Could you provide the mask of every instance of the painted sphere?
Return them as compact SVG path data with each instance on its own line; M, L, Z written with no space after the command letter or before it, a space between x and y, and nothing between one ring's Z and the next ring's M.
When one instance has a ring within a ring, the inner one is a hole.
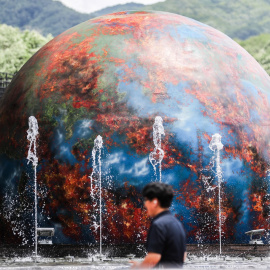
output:
M188 232L188 242L218 242L219 210L222 217L222 239L228 243L244 243L247 239L244 232L253 229L268 228L269 200L268 193L269 181L268 170L270 129L270 78L255 60L235 42L217 30L189 18L164 12L132 12L126 11L103 16L87 21L70 29L56 37L37 52L19 71L4 95L0 109L1 204L3 225L7 235L2 241L31 242L33 218L33 197L35 173L33 158L28 161L29 153L35 154L34 143L36 138L36 170L38 211L38 227L55 227L54 243L93 243L99 239L99 191L102 195L101 205L103 225L102 234L105 243L137 243L144 242L149 224L143 205L141 190L146 183L160 180L173 186L176 193L171 210L182 221ZM39 132L29 134L29 116L35 116Z

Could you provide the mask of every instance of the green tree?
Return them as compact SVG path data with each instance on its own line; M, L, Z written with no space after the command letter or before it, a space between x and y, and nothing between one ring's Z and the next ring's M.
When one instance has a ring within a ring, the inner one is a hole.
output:
M42 47L46 43L53 38L51 34L45 37L35 31L30 31L28 30L22 31L17 28L3 24L0 24L0 72L14 73L20 69L32 55Z
M76 25L97 16L118 11L129 10L152 10L170 12L180 14L194 19L218 29L232 38L238 38L243 40L262 33L270 33L270 0L174 0L166 0L150 5L141 5L134 3L113 6L90 14L83 14L66 7L60 1L44 0L0 0L0 23L18 27L23 30L28 29L36 29L44 35L50 33L55 36Z
M152 5L145 6L144 9L165 11L175 13L192 18L215 28L219 30L232 38L238 38L242 40L249 38L249 37L258 35L262 33L270 33L270 18L269 14L270 10L270 0L257 0L255 1L249 0L182 0L165 0Z

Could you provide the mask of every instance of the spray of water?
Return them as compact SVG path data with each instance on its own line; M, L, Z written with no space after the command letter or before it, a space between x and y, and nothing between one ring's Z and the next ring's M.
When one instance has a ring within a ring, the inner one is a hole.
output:
M29 119L29 128L27 131L27 138L29 142L29 147L27 159L29 164L30 161L33 165L34 169L34 200L35 214L34 212L35 220L35 230L34 235L35 241L35 257L37 257L37 178L36 174L38 162L38 158L36 154L36 140L39 133L38 132L38 124L37 120L34 116L30 116Z
M94 220L93 224L96 231L99 227L100 233L100 256L102 256L102 191L101 170L101 150L103 146L103 142L102 138L99 134L94 141L94 146L92 152L92 158L93 162L92 165L93 169L91 175L89 176L90 180L91 189L90 194L93 204L94 208L95 209L98 203L97 193L98 195L99 193L99 225L98 223L96 215L93 211L92 219Z
M160 116L156 116L158 117L155 117L155 122L153 126L153 140L155 147L153 151L154 152L151 152L149 156L149 160L152 165L153 166L156 178L157 180L157 173L156 166L160 167L159 168L159 180L161 183L161 163L163 159L164 155L164 152L161 147L161 136L165 134L163 125L163 121L161 117Z
M25 226L25 222L28 222L27 218L24 217L25 213L27 213L32 206L27 203L26 202L21 200L20 196L13 194L16 192L12 190L8 190L10 191L7 191L3 198L3 214L4 218L12 224L12 229L13 233L21 237L22 241L23 246L24 245L29 243L29 238L26 231L24 230ZM18 205L20 205L19 209Z
M264 208L266 211L266 220L269 225L270 223L270 183L269 178L270 180L270 176L269 161L268 163L268 169L266 171L266 179L265 179L267 182L267 194L265 194L263 198L264 202ZM270 244L270 231L268 230L266 230L265 233L265 239L267 242L267 244Z
M221 142L221 135L217 133L213 135L212 134L212 139L210 143L209 147L212 151L216 153L216 174L218 178L218 190L219 208L219 231L220 249L220 256L221 254L221 247L222 233L222 229L221 210L221 188L222 176L222 172L220 164L220 150L224 149L223 148L223 144Z

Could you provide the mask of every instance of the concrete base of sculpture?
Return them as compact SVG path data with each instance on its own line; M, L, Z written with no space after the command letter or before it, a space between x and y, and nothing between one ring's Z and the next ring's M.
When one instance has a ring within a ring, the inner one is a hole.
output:
M99 246L91 245L68 245L55 244L51 245L38 245L38 255L42 257L55 258L63 258L70 256L85 258L95 254L99 254ZM270 253L270 244L264 245L236 244L228 244L222 246L222 256L239 257L247 257L251 256L260 257L268 257ZM117 257L123 257L128 258L132 255L132 257L143 257L145 254L145 249L143 245L124 244L126 245L103 245L103 253L106 254L108 258ZM192 244L188 244L187 249L188 255L201 257L202 256L215 256L219 255L219 244L208 244L202 245ZM14 257L31 257L33 253L33 247L21 247L14 245L2 245L0 248L0 257L5 257L9 258Z
M222 255L224 256L239 257L246 257L250 256L261 257L268 257L270 252L270 246L269 244L265 245L261 245L239 244L228 244L226 245L222 245ZM214 256L219 255L219 244L207 244L203 245L189 244L191 245L187 245L187 252L190 254L197 256Z

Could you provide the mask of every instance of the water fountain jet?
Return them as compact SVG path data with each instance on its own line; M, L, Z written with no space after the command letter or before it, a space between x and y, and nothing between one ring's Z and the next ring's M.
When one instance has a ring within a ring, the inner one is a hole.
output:
M27 138L30 143L29 146L27 160L28 160L28 165L30 161L31 162L34 168L34 211L35 209L34 218L35 219L34 226L34 230L35 254L35 262L37 258L37 207L37 178L36 174L38 162L38 159L36 153L36 140L39 133L38 132L38 124L37 120L34 116L30 116L29 119L29 128L27 131Z
M102 256L102 191L101 170L101 150L103 146L103 142L102 138L99 134L94 141L94 147L92 151L93 167L92 173L89 177L91 182L91 191L90 195L94 202L96 200L95 191L97 191L96 186L92 185L98 181L94 178L96 173L98 174L99 198L99 217L100 241L100 259ZM96 223L96 219L94 223L96 229L99 227ZM96 157L98 157L97 164L96 161ZM96 203L95 206L97 205Z
M154 152L151 152L149 156L149 160L152 165L153 166L155 175L157 181L157 176L156 167L158 164L159 168L159 180L161 183L161 163L163 159L164 155L164 152L161 147L161 136L164 135L165 135L163 124L163 120L160 116L156 116L155 118L155 122L153 126L153 140L155 147L153 151Z
M209 148L214 152L216 152L216 174L218 178L218 190L219 208L219 231L220 249L220 256L221 254L221 247L222 233L222 229L221 210L221 191L222 173L220 163L220 150L224 149L223 148L223 144L221 142L221 135L217 133L213 135L212 134L212 139L209 145Z

